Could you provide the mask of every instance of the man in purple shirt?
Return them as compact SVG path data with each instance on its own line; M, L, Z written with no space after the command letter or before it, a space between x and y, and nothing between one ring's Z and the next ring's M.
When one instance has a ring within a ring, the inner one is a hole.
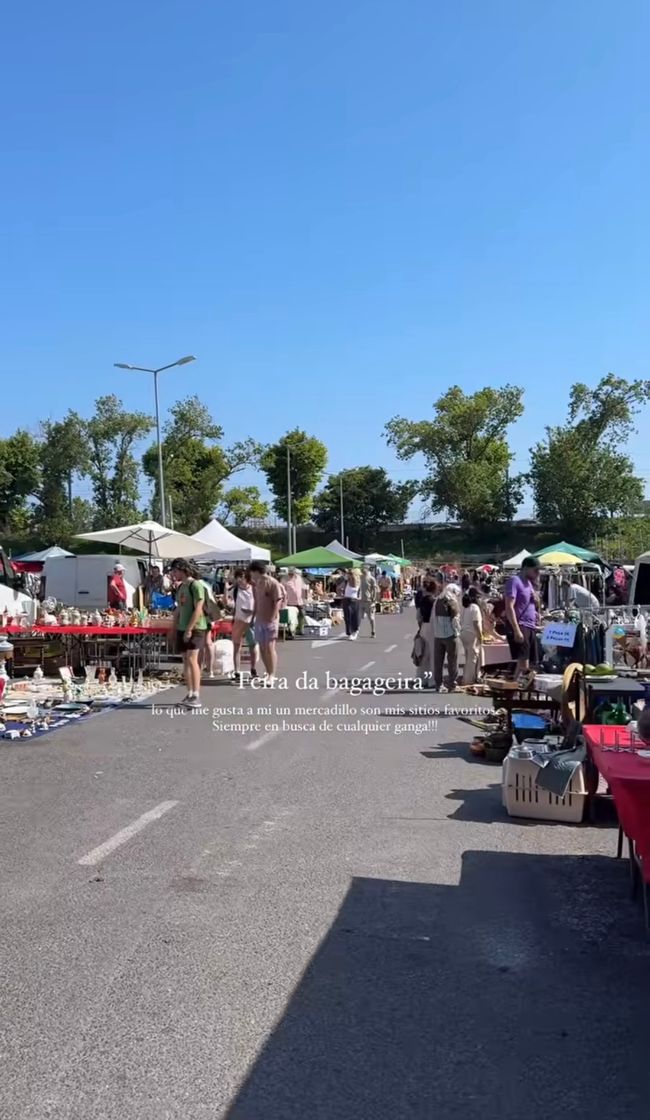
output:
M536 589L539 577L539 562L533 557L525 557L520 572L506 581L505 590L505 604L506 630L512 658L516 661L516 679L520 680L528 674L531 657L534 653L537 622Z

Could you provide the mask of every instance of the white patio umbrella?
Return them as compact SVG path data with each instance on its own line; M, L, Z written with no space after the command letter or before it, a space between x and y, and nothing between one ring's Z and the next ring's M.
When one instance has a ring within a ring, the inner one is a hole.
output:
M146 520L136 524L87 533L77 534L79 539L101 542L123 547L161 559L170 559L178 557L192 558L213 552L213 546L200 542L194 538L166 527L154 521Z

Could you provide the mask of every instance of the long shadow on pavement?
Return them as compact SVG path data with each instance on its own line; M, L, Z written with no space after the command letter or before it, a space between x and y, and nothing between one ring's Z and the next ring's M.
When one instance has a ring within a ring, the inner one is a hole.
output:
M650 994L650 952L639 911L627 898L627 871L623 863L600 857L539 856L496 852L466 852L459 886L355 878L336 918L228 1113L229 1120L522 1120L548 1120L548 1116L626 1118L646 1116L649 1079L645 1055Z

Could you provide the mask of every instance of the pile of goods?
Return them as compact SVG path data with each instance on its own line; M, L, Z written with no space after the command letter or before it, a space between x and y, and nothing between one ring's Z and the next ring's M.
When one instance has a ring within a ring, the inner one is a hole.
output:
M143 700L155 693L175 686L178 682L175 674L167 673L156 679L144 676L142 670L135 676L118 678L114 669L108 670L103 667L87 666L84 679L74 679L69 669L61 669L58 678L46 677L40 667L36 668L31 678L13 682L7 677L4 662L0 662L0 738L7 740L29 739L119 704Z

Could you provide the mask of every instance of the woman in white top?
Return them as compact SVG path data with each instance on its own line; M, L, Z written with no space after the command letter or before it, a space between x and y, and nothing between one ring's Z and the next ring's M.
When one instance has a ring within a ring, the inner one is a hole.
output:
M254 598L250 574L239 568L235 573L233 590L234 616L232 631L234 674L237 678L240 673L240 655L242 642L245 638L249 650L251 666L251 676L256 676L256 659L257 649L252 625L254 610Z
M477 684L479 671L482 663L482 617L480 608L478 604L478 593L473 587L463 596L460 620L460 635L464 651L464 666L463 685Z
M360 580L357 572L351 569L346 573L343 594L343 608L346 631L346 635L349 640L357 640L360 622Z

